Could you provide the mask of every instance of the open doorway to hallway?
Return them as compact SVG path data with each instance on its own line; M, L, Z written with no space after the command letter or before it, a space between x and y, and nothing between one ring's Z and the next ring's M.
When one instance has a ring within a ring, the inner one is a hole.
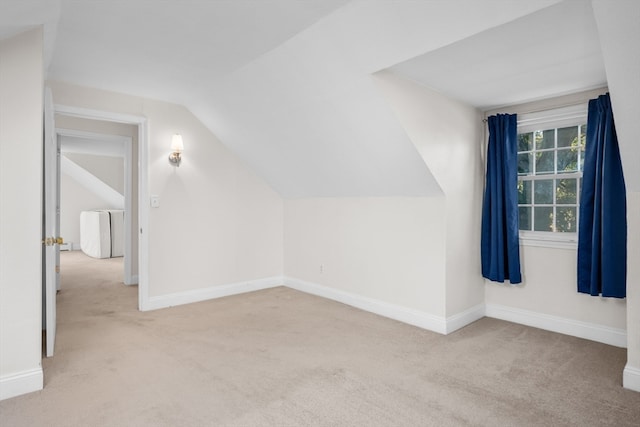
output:
M138 130L136 125L74 117L57 114L55 119L60 151L60 231L65 240L62 250L80 251L93 258L101 259L122 257L122 282L128 285L138 284L138 258L137 157L138 145L137 140Z
M61 251L81 252L98 260L119 258L119 282L128 285L134 285L138 283L138 148L138 138L139 130L137 125L82 118L71 115L56 114L53 146L53 161L51 155L45 156L45 169L53 173L45 173L45 188L52 188L52 197L57 201L45 207L45 218L53 218L55 224L55 268L56 282L53 295L49 296L49 280L43 282L43 341L44 355L53 357L57 324L56 307L60 292L64 292L64 284L60 274L61 264L60 259ZM49 271L52 260L47 259L46 271ZM57 163L57 167L51 168L51 162Z

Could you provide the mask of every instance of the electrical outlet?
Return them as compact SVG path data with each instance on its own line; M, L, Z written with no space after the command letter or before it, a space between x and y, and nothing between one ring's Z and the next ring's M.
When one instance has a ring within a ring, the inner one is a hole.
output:
M324 272L324 264L320 264L319 270L320 274L323 274Z

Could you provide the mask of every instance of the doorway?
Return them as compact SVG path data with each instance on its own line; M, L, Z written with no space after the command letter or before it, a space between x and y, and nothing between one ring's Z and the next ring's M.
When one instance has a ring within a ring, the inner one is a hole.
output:
M129 152L124 169L129 175L128 193L125 197L125 210L131 212L128 219L129 239L125 245L129 256L124 278L128 285L138 283L138 310L148 309L148 238L146 233L149 213L147 204L141 202L148 200L148 179L147 175L148 159L147 121L144 117L59 105L50 102L51 110L59 121L53 128L60 130L61 135L80 137L110 134L99 127L90 129L74 126L63 125L64 121L90 120L103 126L122 124L133 126L134 130L130 143L124 142L125 152ZM43 296L43 311L46 311L46 324L42 326L48 331L52 331L51 344L55 342L55 303L56 297L49 291L51 280L47 280L46 302ZM47 258L43 266L43 277L55 276L58 265ZM57 216L56 208L47 207L44 211L44 221ZM57 178L45 175L45 186L60 187L54 184ZM48 356L53 356L53 344L46 351ZM56 163L48 157L45 161L45 170L50 162ZM57 142L58 133L54 131L52 136ZM60 248L53 240L56 251ZM54 122L52 113L50 122Z
M133 236L137 236L137 251L134 245L131 250L137 257L138 309L142 311L148 310L148 256L149 246L148 235L149 207L148 202L149 198L148 185L148 126L146 118L139 116L55 104L54 109L56 116L72 119L84 119L107 123L131 125L135 126L137 131L135 135L137 146L132 142L130 170L134 170L137 165L137 173L131 173L131 203L137 202L137 218L132 215L132 241L136 241ZM135 273L131 275L135 280Z
M100 258L115 256L124 256L123 282L127 285L138 284L137 233L137 191L134 187L137 170L136 162L132 161L133 152L137 150L137 126L57 116L56 121L56 130L60 152L60 233L65 239L62 250L84 250L88 255L87 241L89 237L98 241L89 240L92 247L100 249L100 237L111 238L111 246L106 242L108 250L104 253L90 255ZM107 218L104 224L92 224L111 227L106 234L97 230L81 230L81 219L95 217L96 214ZM104 133L90 132L78 129L97 129ZM81 247L83 238L85 247Z

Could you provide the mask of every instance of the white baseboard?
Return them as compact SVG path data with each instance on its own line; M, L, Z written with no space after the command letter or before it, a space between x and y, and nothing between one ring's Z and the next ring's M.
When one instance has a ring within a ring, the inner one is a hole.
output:
M511 307L492 304L486 304L485 312L487 317L491 317L559 333L573 336L624 348L627 348L627 335L625 330L575 320Z
M130 283L124 282L127 286L133 285L137 285L139 282L138 275L133 275L132 274Z
M4 400L10 398L43 389L43 371L41 367L39 368L5 376L0 379L0 400Z
M479 304L455 315L444 317L339 290L326 286L289 277L275 276L267 278L217 286L149 298L142 307L143 311L152 310L202 301L275 287L283 285L300 291L336 301L373 313L405 323L442 334L449 334L485 316L504 320L568 335L591 340L623 348L627 346L627 335L625 330L575 320L496 304ZM634 375L638 375L632 368L630 376L630 384L635 384Z
M446 330L445 334L449 334L482 318L485 317L485 304L481 303L464 311L446 318Z
M281 276L266 278L222 285L165 295L152 297L149 298L141 309L144 311L152 310L203 301L228 296L275 287L283 285Z
M623 387L632 390L640 392L640 369L631 366L627 364L623 372Z
M284 281L285 286L307 293L336 301L385 317L442 334L448 334L484 316L484 305L481 304L466 311L447 318L405 307L396 305L321 285L285 276Z

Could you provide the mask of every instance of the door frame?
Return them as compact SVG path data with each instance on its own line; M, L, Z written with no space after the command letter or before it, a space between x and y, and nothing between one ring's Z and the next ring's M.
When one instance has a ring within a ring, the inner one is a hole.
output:
M149 248L149 202L149 184L148 173L149 155L148 122L146 117L85 108L58 104L54 104L54 113L66 116L136 125L138 130L138 239L138 308L142 311L149 310L149 264L148 260Z
M60 149L63 137L75 137L94 141L98 143L103 142L120 142L124 143L124 208L125 212L124 219L125 236L124 249L124 281L125 285L132 285L138 283L138 275L132 275L132 232L131 228L132 184L132 141L131 137L83 131L72 129L57 128L55 130L58 141L58 148Z
M43 325L46 332L46 339L45 344L46 348L45 357L52 357L54 353L57 321L56 308L56 298L59 280L59 253L60 247L57 240L59 236L58 222L59 214L58 179L59 175L58 171L60 162L58 142L55 132L55 113L53 105L51 89L45 88L44 95L43 164L43 186L42 190L43 236L43 262L42 267L43 271Z

